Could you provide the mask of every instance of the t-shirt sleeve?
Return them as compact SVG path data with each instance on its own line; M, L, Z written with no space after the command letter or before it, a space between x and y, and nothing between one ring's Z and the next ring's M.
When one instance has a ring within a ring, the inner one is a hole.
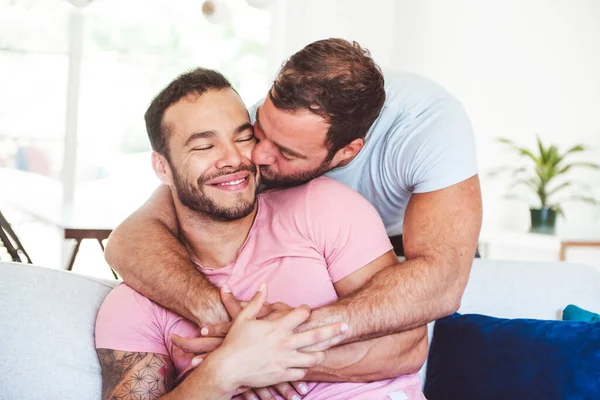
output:
M334 283L353 273L386 253L393 248L391 244L380 216L372 205L359 194L343 184L325 177L321 177L309 182L306 204L307 229L311 238L319 250L325 257L328 267L330 277Z
M408 130L409 137L396 152L396 163L400 182L404 182L408 190L414 193L423 193L439 190L461 182L477 174L478 170L474 136L471 124L466 112L461 104L456 99L446 99L430 105L427 110L416 116L404 129Z
M95 330L95 342L96 348L110 349L131 352L146 352L169 355L165 344L162 326L164 321L162 320L167 311L162 309L151 301L124 284L120 284L111 291L104 301L97 316Z

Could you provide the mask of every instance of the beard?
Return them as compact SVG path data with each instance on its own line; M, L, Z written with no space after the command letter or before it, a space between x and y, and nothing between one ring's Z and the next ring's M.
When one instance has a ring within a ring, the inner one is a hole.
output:
M244 199L241 193L237 193L237 200L235 204L231 206L224 206L219 204L204 191L205 183L220 176L226 175L243 171L251 172L247 179L256 179L257 173L257 167L253 164L248 165L244 165L237 169L228 171L222 171L213 174L200 176L197 181L197 187L193 187L191 183L185 181L176 169L171 164L171 170L173 171L174 185L179 199L182 204L191 210L208 216L216 220L226 222L237 220L247 216L253 211L256 202L257 194L256 185L252 199L248 200Z
M285 188L297 186L305 183L324 174L330 170L329 164L329 160L324 160L323 163L313 170L287 175L281 175L270 170L268 166L261 166L261 182L266 189Z

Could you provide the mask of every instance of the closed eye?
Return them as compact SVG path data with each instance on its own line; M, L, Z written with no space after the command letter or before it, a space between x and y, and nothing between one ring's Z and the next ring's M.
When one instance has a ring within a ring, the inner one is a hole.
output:
M215 146L211 145L209 145L205 146L192 148L192 151L205 151L213 148Z

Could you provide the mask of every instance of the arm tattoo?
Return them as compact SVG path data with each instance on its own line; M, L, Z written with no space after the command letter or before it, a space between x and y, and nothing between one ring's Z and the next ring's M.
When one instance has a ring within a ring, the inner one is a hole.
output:
M153 353L126 352L107 349L97 349L102 371L102 386L103 400L153 400L172 390L174 386L175 372L173 365L169 357L165 355Z

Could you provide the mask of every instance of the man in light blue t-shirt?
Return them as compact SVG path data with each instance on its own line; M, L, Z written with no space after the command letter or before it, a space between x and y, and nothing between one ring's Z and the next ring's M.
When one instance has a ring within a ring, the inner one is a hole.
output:
M380 71L364 48L341 39L329 39L312 43L295 54L284 64L262 104L249 109L258 142L252 154L253 161L260 166L263 183L278 187L296 185L323 174L346 184L367 198L377 209L398 254L406 256L406 260L381 271L362 289L335 303L313 310L306 328L339 321L347 322L350 327L344 341L350 342L406 331L452 313L458 309L469 274L481 225L482 207L473 133L469 120L461 104L437 84L415 75ZM218 292L197 273L187 257L187 251L177 238L177 223L169 191L161 187L147 203L115 230L107 249L107 259L129 285L151 299L204 326L228 320Z

